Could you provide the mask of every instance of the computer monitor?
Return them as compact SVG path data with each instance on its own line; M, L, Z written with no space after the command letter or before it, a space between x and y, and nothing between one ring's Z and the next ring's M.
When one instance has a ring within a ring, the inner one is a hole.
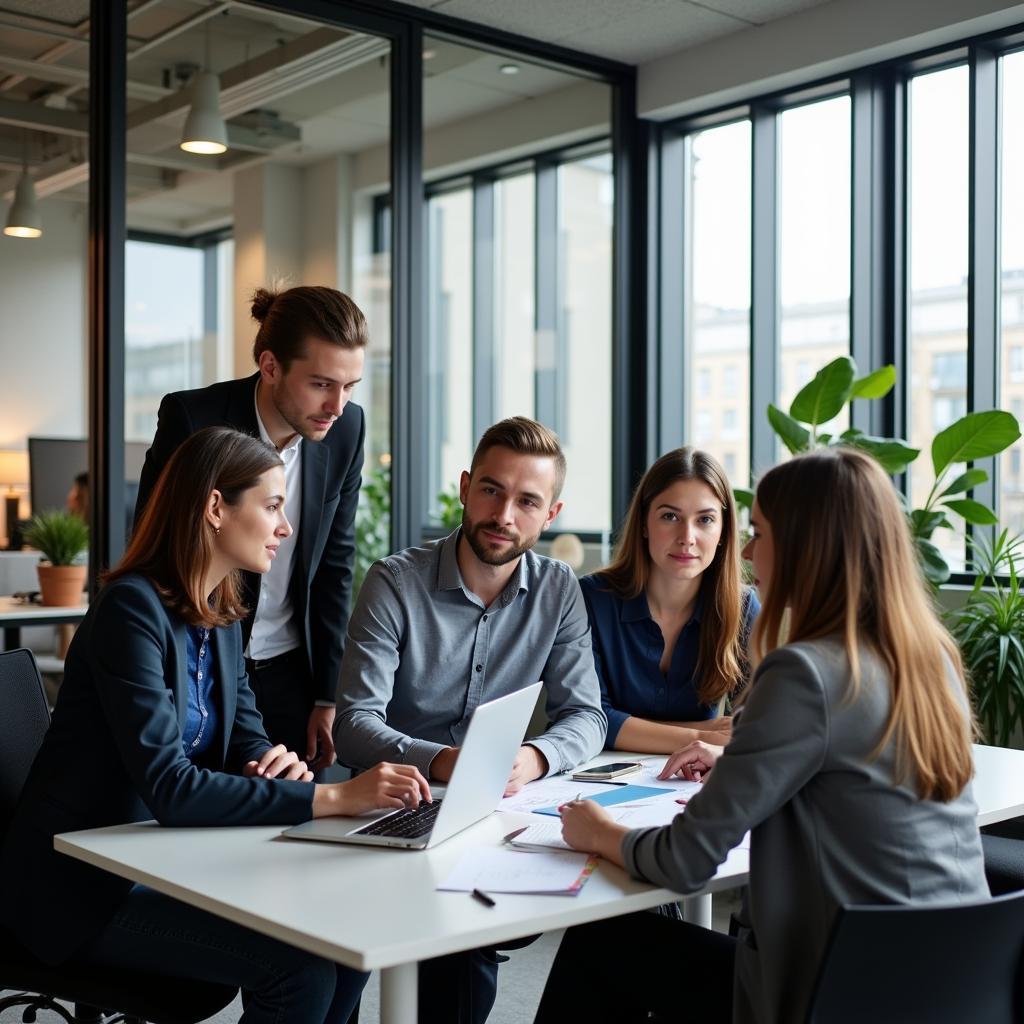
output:
M28 442L31 508L33 513L65 508L67 495L76 477L88 469L88 448L86 439L29 437ZM125 449L126 501L133 508L139 480L149 444L145 442L126 442Z

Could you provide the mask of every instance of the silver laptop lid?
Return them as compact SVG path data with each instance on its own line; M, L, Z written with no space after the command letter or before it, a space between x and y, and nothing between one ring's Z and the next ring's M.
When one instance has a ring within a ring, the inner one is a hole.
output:
M519 691L480 705L474 711L439 813L427 845L433 846L488 815L495 810L507 783L516 754L521 745L542 685L537 682Z

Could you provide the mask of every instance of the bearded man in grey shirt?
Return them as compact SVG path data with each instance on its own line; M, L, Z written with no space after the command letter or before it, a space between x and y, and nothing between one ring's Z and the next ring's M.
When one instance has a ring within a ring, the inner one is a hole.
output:
M479 442L469 471L462 474L459 493L464 507L462 527L447 538L381 559L368 572L351 618L339 682L334 737L339 760L356 768L369 768L383 759L415 765L434 780L449 780L473 710L483 702L514 692L540 679L545 683L549 729L521 745L506 788L511 794L533 779L570 769L601 751L608 723L601 707L586 610L576 578L565 564L534 554L532 547L562 509L560 493L565 474L565 459L556 436L534 420L515 416L489 428ZM421 963L419 1021L482 1023L493 1005L498 963L494 950L479 950Z

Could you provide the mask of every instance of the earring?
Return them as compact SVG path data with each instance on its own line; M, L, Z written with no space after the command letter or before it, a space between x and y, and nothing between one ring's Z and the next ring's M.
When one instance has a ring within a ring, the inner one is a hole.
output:
M215 526L213 529L214 534L219 536L221 532L221 528L219 526Z

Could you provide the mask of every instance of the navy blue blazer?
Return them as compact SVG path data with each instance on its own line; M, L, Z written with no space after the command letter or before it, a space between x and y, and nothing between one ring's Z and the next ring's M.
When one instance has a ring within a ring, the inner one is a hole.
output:
M64 680L50 727L32 767L0 852L0 922L39 958L51 963L63 962L106 925L133 883L53 850L54 834L154 819L167 826L290 825L310 819L314 784L237 776L245 762L256 759L270 746L245 675L239 624L213 631L217 697L221 711L221 729L204 760L217 770L196 767L183 753L182 730L186 720L188 687L185 622L165 608L151 582L131 574L103 588L76 633L66 659Z
M314 699L335 702L350 609L355 547L355 516L362 475L365 422L362 408L350 402L321 442L302 440L302 508L290 590L310 666ZM228 427L259 437L255 408L256 373L250 377L218 383L205 388L167 394L160 403L157 430L141 474L135 516L137 522L161 472L178 446L197 430L212 426ZM259 594L260 575L244 572L244 598L250 612L242 624L244 644L248 642Z

